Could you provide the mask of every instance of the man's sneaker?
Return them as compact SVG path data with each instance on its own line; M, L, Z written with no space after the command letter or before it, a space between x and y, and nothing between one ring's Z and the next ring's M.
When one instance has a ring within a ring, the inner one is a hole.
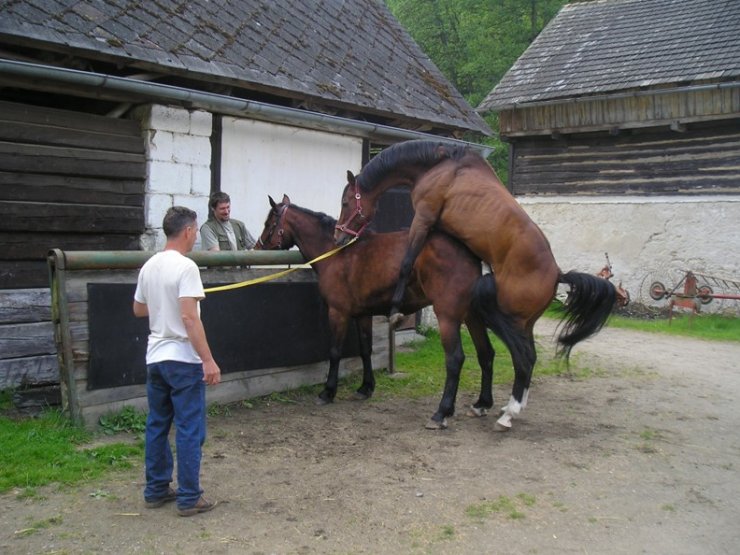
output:
M212 510L216 506L218 502L208 502L205 498L201 496L198 500L194 506L187 508L182 508L178 509L178 514L185 517L207 512Z
M146 508L152 509L154 508L158 508L169 502L176 501L176 492L173 488L169 487L167 493L163 497L156 499L149 500L145 500Z

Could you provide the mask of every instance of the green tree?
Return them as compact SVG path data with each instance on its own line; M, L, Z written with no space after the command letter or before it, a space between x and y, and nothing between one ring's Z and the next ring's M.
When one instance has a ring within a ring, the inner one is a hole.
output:
M477 106L495 86L507 71L563 5L567 0L386 0L389 9L446 77L450 80L472 106ZM496 148L491 161L501 178L506 182L508 165L508 146L496 138L485 140ZM495 132L498 128L497 114L486 114L486 119Z

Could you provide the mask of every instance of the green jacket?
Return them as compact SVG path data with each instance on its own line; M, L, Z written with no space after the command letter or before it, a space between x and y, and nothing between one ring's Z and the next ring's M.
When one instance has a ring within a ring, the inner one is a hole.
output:
M253 248L255 241L247 229L244 223L238 220L229 219L235 234L237 243L237 250L247 250ZM220 250L232 250L231 244L223 224L218 220L214 218L209 218L203 225L203 227L208 227L217 237Z

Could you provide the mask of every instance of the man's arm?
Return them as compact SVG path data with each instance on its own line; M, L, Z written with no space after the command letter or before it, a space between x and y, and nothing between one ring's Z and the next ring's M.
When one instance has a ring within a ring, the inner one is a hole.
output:
M133 312L136 317L147 317L149 314L148 309L148 305L141 303L137 301L133 301Z
M197 308L197 299L190 297L180 297L179 301L181 316L187 332L188 337L196 352L203 362L204 374L204 381L209 385L218 384L220 381L220 369L213 358Z
M208 225L204 224L200 227L201 242L201 246L203 250L215 251L219 251L220 249L217 235L215 233Z

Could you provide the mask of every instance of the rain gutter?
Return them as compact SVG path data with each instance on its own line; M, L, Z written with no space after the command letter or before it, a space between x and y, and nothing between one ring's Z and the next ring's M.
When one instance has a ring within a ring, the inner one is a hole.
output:
M210 112L257 119L270 122L286 124L316 130L328 130L348 135L394 142L401 140L420 139L449 142L471 147L479 151L485 158L493 151L493 147L425 133L308 111L180 87L129 78L12 60L0 59L0 79L10 77L31 80L31 85L24 81L24 86L34 88L34 81L40 81L45 87L40 84L35 88L45 89L50 84L66 85L135 96L150 101L157 101L206 110Z

